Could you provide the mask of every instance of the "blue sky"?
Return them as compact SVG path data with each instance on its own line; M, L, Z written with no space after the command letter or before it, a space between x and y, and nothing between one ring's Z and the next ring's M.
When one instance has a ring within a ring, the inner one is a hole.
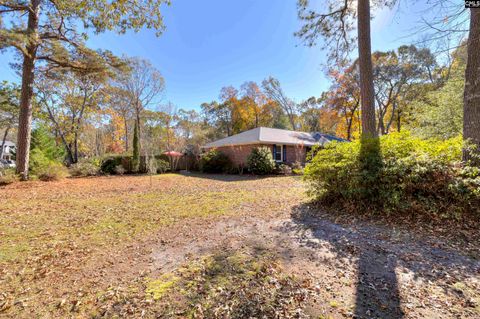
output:
M90 36L89 43L91 47L111 50L118 55L138 56L148 59L161 71L166 81L166 90L162 102L171 101L180 108L189 109L198 109L201 103L217 100L221 87L231 85L238 87L245 81L260 81L271 75L279 79L286 93L297 101L313 96L319 96L321 92L328 89L329 83L323 72L327 54L318 48L305 48L293 34L299 27L296 9L296 0L172 0L172 5L164 9L165 22L167 29L161 37L156 37L155 32L150 30L122 35L111 33ZM416 39L416 35L412 33L421 16L411 13L422 8L404 7L399 10L384 10L376 13L376 17L372 24L372 50L388 50ZM8 53L0 55L0 80L20 81L7 64L13 61L13 55Z

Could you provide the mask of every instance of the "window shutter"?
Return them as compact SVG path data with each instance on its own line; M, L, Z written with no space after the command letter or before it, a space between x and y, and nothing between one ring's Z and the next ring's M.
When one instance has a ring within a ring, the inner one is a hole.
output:
M273 158L275 161L276 157L276 146L274 143L273 148Z
M287 146L285 145L283 145L283 162L286 162L286 152Z

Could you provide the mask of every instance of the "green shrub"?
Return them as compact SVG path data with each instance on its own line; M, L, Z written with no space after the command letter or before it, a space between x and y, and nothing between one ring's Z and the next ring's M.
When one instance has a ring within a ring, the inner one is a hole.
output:
M296 168L292 169L292 173L296 175L302 175L304 174L304 170L302 169L294 169Z
M95 176L99 174L100 172L100 163L98 159L94 158L95 159L87 159L81 160L77 163L72 165L69 170L71 176L79 177L84 176Z
M276 172L277 174L286 175L290 175L292 172L292 168L289 166L283 163L276 165Z
M352 211L361 212L408 213L441 217L459 217L468 212L479 212L478 205L480 201L480 175L478 169L463 167L460 163L463 143L461 137L444 141L413 138L407 133L394 133L375 140L359 141L348 143L331 143L317 153L311 162L306 166L304 178L308 182L310 195L327 204L339 204Z
M34 150L42 152L44 157L52 161L58 162L62 162L65 158L65 148L57 144L55 138L48 127L44 125L40 125L32 131L31 142L31 151L33 152ZM32 167L31 163L29 167Z
M293 163L291 167L292 169L292 173L296 175L303 175L304 171L304 169L301 163L297 161Z
M115 174L118 175L123 175L125 174L125 170L123 166L121 165L117 165L114 170Z
M54 161L50 159L38 148L31 149L29 161L30 170L31 174L36 175L43 169L48 166L51 162L55 162Z
M99 169L102 162L102 158L100 157L90 157L92 158L84 159L80 160L80 162L88 162L94 166L95 166Z
M217 150L211 150L201 155L200 162L200 171L208 173L224 173L229 171L232 166L232 163L229 157L225 154Z
M13 169L0 169L0 186L4 186L10 184L11 184L18 180L18 176L15 174L15 170Z
M122 156L110 156L105 158L104 158L102 162L100 167L100 171L104 174L108 174L111 175L116 174L116 170L117 166L122 165Z
M149 173L150 171L155 172L158 170L159 161L159 157L162 161L162 156L149 157L143 156L139 156L139 162L135 170L135 164L132 156L118 155L111 155L104 158L101 163L100 167L100 171L104 174L114 175L118 173L116 169L120 165L123 169L122 174L139 173ZM163 169L166 166L162 166Z
M68 176L68 171L66 167L54 157L50 151L44 152L41 148L36 147L31 150L29 163L30 165L30 170L31 174L37 176L40 180L44 181L48 181L59 180Z
M42 181L54 181L62 179L68 176L68 171L66 167L60 163L54 162L49 162L47 165L42 167L38 169L36 174L38 178Z
M128 156L124 158L125 160L128 158L129 166L132 169L128 169L127 172L132 173L138 173L142 174L149 173L151 168L154 169L156 164L156 163L152 161L154 157L153 158L149 156L140 156L139 159L139 164L137 169L136 170L134 165L135 163L133 157ZM153 173L156 170L152 170Z
M65 149L56 143L55 138L46 126L41 125L32 132L32 139L30 152L29 165L31 174L37 176L40 180L45 181L58 180L68 176L68 170L63 164L65 157Z
M115 169L120 163L119 158L117 157L108 157L104 159L103 158L100 168L101 172L105 174L115 174Z
M248 170L252 173L258 175L263 175L270 174L274 172L276 168L275 162L273 158L271 150L267 147L257 147L259 148L254 148L247 158L247 162Z
M170 164L168 161L161 159L157 159L156 161L156 165L157 173L162 174L166 173L169 169L170 171Z
M299 169L299 170L303 169L303 166L301 162L297 161L295 162L291 165L292 169Z

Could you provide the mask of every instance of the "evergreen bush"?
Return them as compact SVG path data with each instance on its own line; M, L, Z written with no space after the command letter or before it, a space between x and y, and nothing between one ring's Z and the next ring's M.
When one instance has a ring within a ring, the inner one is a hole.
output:
M168 161L161 159L157 159L156 161L156 165L157 173L162 174L166 173L169 169L170 171L170 164Z
M250 154L247 159L247 166L249 171L254 174L259 175L264 175L271 174L275 171L276 167L275 162L273 158L271 150L267 147L257 147L259 148L254 148Z
M108 174L111 175L116 174L116 167L120 165L122 165L122 156L110 156L105 158L104 158L102 162L100 167L100 171L104 174Z
M63 164L56 162L49 161L47 165L43 166L36 171L36 176L42 181L53 181L60 180L68 176L68 170Z
M0 186L4 186L13 183L18 180L18 176L15 174L15 170L13 169L0 169Z
M79 177L94 176L98 175L100 172L100 162L95 158L93 159L83 159L81 160L77 163L72 165L69 170L71 176Z
M201 155L200 162L200 171L208 173L225 173L229 171L232 167L232 163L229 157L225 154L217 150L213 149Z
M460 164L463 145L461 137L445 140L425 140L413 137L407 133L393 133L374 140L367 140L348 143L330 143L316 153L312 161L306 166L304 178L309 187L309 193L322 203L339 205L353 212L404 213L442 217L460 217L467 213L474 213L480 218L480 176L479 169Z

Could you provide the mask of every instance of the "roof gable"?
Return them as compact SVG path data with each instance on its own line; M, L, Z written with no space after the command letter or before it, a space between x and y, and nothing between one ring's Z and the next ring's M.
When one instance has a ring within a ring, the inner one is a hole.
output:
M242 132L238 134L226 137L209 143L204 146L207 148L211 148L216 147L236 145L242 145L256 143L260 143L260 127L254 129Z
M256 144L274 144L297 145L311 146L319 144L322 145L331 141L346 141L342 139L328 134L316 132L312 133L304 132L292 131L280 129L261 127L259 127L209 143L203 147L208 148L237 145Z
M285 130L281 129L265 128L261 127L260 141L268 143L292 144L296 145L301 144L307 145L312 145L317 144L311 133L294 131Z

